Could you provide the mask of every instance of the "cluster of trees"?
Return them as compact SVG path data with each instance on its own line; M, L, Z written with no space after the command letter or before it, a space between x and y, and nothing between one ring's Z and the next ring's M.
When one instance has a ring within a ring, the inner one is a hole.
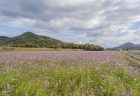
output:
M40 43L26 42L25 43L13 44L10 46L15 47L21 47L36 48L44 48L42 47L51 48L57 48L72 49L82 49L94 51L100 51L105 49L97 45L91 44L83 44L85 45L81 44L69 43L63 43L59 44L59 43L54 44Z
M86 44L82 45L84 44L80 44L68 43L64 43L66 44L62 44L62 48L66 48L77 49L82 49L94 51L100 51L104 50L104 48L97 45L91 44Z

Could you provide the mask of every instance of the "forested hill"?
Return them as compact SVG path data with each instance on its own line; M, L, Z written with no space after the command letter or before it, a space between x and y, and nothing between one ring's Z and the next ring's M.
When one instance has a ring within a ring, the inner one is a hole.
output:
M45 36L38 35L31 32L26 32L18 36L10 38L11 37L0 36L0 46L4 46L17 47L21 47L36 48L65 48L80 49L93 50L97 51L95 50L103 50L103 48L97 45L91 44L84 44L86 45L71 43L63 42L63 41L52 38Z

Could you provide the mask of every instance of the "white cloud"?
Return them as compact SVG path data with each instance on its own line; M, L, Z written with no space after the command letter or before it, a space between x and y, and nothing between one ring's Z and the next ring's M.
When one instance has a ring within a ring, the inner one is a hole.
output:
M82 43L89 42L93 42L97 43L106 47L116 46L122 43L129 42L140 43L139 35L139 28L137 29L133 29L132 26L135 26L136 23L140 21L140 10L139 8L140 4L140 0L23 0L15 0L11 2L11 0L0 0L0 21L2 24L6 24L10 26L13 26L14 28L19 27L30 30L36 31L36 33L39 33L49 35L56 37L61 37L62 40L71 41L84 42ZM67 40L65 39L68 38Z
M11 22L8 23L11 24L15 26L20 27L30 26L34 25L36 21L31 19L25 18L16 18L16 19L11 21Z

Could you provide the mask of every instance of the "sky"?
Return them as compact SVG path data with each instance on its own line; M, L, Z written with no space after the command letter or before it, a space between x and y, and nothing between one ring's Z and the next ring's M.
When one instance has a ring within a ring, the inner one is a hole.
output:
M37 34L49 36L58 39L68 42L80 43L85 44L85 43L96 44L100 45L106 48L110 47L114 47L122 44L127 42L131 42L136 44L140 44L140 0L0 0L0 36L7 36L11 37L19 35L27 31L29 31L33 32Z

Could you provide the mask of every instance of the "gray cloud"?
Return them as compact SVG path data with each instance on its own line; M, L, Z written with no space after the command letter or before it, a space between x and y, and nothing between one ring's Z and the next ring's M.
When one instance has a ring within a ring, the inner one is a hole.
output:
M137 22L140 22L140 11L139 7L140 5L140 1L138 0L104 0L12 0L14 1L8 0L0 0L0 23L3 24L7 24L7 25L15 28L16 27L14 26L23 28L25 30L37 31L35 32L37 33L49 35L52 35L59 38L63 39L67 41L76 41L85 43L87 42L91 42L91 40L94 44L95 42L106 47L116 46L123 43L127 42L127 41L136 43L140 43L138 29L132 28ZM69 38L70 39L65 39L65 38Z

